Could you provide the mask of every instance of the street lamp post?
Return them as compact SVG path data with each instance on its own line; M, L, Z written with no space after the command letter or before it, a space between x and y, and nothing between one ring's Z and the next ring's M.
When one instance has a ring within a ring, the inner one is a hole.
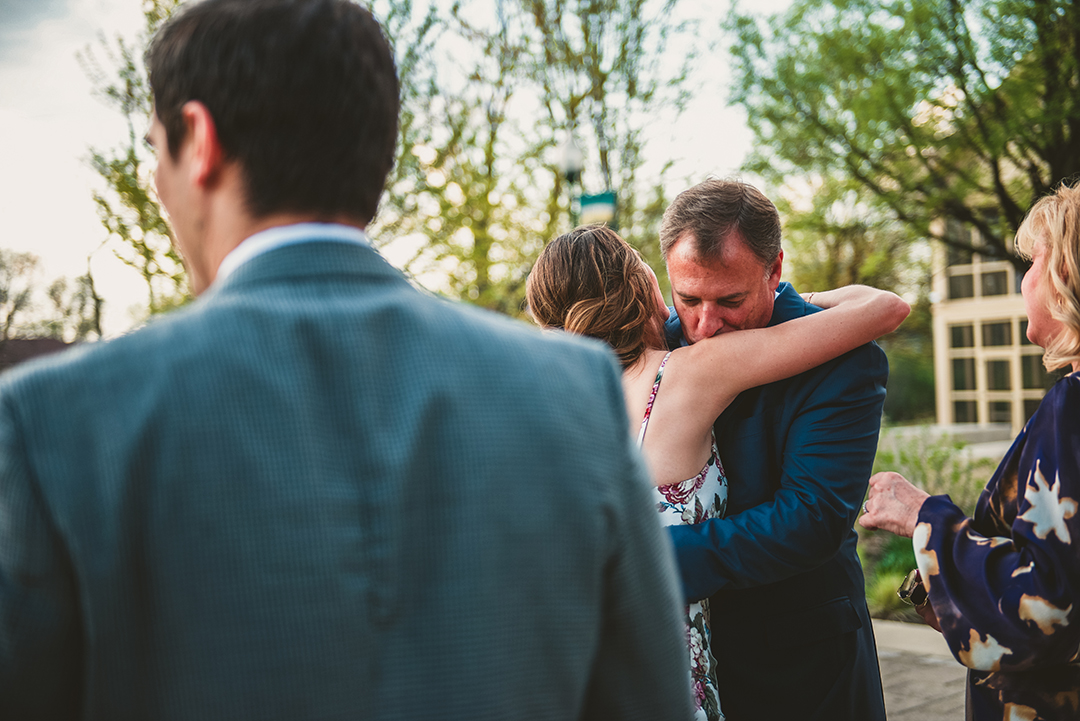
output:
M568 185L569 191L569 209L571 225L577 226L580 212L580 200L581 178L584 167L584 155L573 139L573 132L568 132L566 138L560 148L560 169Z

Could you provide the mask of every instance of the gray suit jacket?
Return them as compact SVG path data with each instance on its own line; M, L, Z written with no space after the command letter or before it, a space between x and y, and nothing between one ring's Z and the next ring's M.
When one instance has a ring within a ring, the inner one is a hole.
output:
M454 719L683 718L689 716L687 656L670 550L650 503L645 470L631 445L614 359L590 341L554 336L418 293L371 249L334 241L280 247L250 261L191 306L128 336L15 371L0 384L0 719Z

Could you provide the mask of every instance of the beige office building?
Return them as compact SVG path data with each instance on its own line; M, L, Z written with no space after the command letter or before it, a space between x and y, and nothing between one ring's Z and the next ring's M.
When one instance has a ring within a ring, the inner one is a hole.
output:
M983 257L976 253L965 253L936 244L932 288L933 336L937 419L939 424L964 423L1009 423L1015 436L1037 407L1045 391L1053 381L1041 365L1042 349L1026 339L1027 321L1020 289L1021 275L1010 262ZM952 226L950 232L963 232Z

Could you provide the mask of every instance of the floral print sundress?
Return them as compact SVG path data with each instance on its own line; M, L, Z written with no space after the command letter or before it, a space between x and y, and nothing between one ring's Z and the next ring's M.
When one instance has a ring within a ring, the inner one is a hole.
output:
M694 477L681 482L654 488L654 495L663 525L690 524L724 516L727 503L727 480L720 461L714 435L711 455L703 469ZM686 633L690 659L691 681L695 707L695 719L706 721L723 721L716 681L716 662L713 656L708 599L690 604L686 607ZM671 355L670 351L661 362L649 397L637 440L638 446L642 444L667 361Z

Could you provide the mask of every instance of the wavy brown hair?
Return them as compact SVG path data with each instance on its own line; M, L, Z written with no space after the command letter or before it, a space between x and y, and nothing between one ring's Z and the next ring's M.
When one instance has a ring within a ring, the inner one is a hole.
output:
M1016 249L1021 256L1030 260L1035 244L1045 243L1047 250L1044 276L1036 281L1049 287L1051 300L1049 310L1051 316L1062 324L1063 331L1049 341L1045 349L1043 361L1048 372L1080 361L1080 182L1070 186L1063 183L1055 192L1040 199L1032 208L1018 230L1015 241Z
M612 347L624 368L636 361L646 349L650 325L657 315L649 274L636 251L611 229L601 225L581 226L551 241L538 258L527 280L526 293L530 314L540 325L601 339Z

